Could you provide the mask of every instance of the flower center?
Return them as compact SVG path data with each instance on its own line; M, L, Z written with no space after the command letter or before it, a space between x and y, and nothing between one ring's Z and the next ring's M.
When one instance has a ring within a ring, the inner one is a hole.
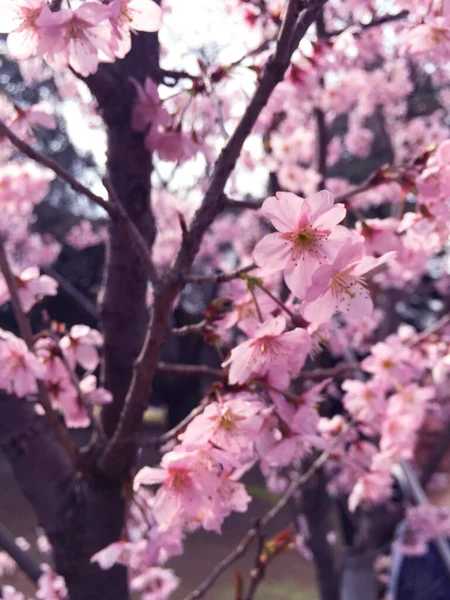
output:
M231 411L227 411L222 417L220 421L220 428L221 428L228 432L232 431L235 427L235 420L230 412Z
M310 229L306 228L296 233L295 244L303 248L307 248L314 244L316 240L315 232Z

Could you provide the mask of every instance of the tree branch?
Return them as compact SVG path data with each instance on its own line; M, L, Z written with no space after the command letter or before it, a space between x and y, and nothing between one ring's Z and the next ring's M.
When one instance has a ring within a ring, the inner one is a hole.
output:
M359 32L365 31L365 30L388 23L394 22L408 17L410 13L408 10L403 10L398 13L385 15L379 17L375 17L368 23L356 23L352 25L359 28ZM326 35L327 39L338 36L345 32L349 27L346 27L341 29L328 32Z
M142 350L136 363L132 382L127 394L119 422L115 432L100 460L100 468L106 473L113 474L122 468L127 458L127 454L124 449L130 446L130 439L137 432L146 408L161 349L168 335L168 322L173 303L184 286L184 278L188 275L200 247L203 236L216 217L224 208L224 189L229 177L234 169L244 143L254 126L277 84L282 81L289 65L291 56L300 40L316 17L318 11L326 0L319 0L316 6L305 8L304 3L297 0L290 0L274 53L265 66L255 92L244 114L217 161L201 206L195 216L190 229L184 237L173 267L155 291L155 297L151 321Z
M250 544L253 540L279 513L287 504L297 491L299 487L305 484L322 466L326 461L343 434L348 431L346 427L336 438L330 449L322 453L306 472L295 476L283 495L274 507L266 513L259 523L248 531L236 547L227 557L217 564L210 574L198 588L184 598L183 600L194 600L203 597L226 569L245 553Z
M167 363L159 361L157 365L157 370L161 372L172 373L190 376L210 376L219 379L224 379L228 376L226 370L212 368L205 365L195 365ZM360 369L360 363L348 363L329 368L318 368L308 371L303 371L294 378L298 381L305 381L337 377L347 372Z
M174 336L180 337L192 334L197 334L195 333L201 334L208 323L205 319L197 323L193 324L184 326L179 328L175 328L171 329L170 334Z
M188 275L183 278L184 283L199 284L218 283L222 283L230 281L230 280L240 278L244 274L249 272L257 268L256 264L252 264L247 266L228 273L220 273L208 275Z
M220 379L224 379L227 375L226 371L209 367L205 365L174 364L162 362L161 361L157 363L157 370L160 372L171 373L192 376L209 376Z
M168 442L176 438L189 424L189 423L195 419L195 417L202 413L206 406L201 404L194 408L180 423L170 430L159 436L157 436L149 440L143 440L137 443L141 447L145 447L158 448L162 446Z
M83 310L89 315L95 319L98 317L95 304L91 301L68 281L65 277L58 272L52 267L41 268L41 271L48 274L56 280L61 288L76 301Z
M101 197L95 194L70 174L68 171L52 158L46 156L22 140L0 119L0 135L5 136L19 151L38 163L54 172L59 177L67 183L74 191L87 197L96 204L105 210L111 218L116 219L120 216L116 208Z
M4 277L8 288L14 313L18 323L20 332L28 348L33 351L33 336L30 323L22 307L20 300L14 275L11 270L4 246L4 241L0 235L0 270ZM67 430L52 407L45 384L42 380L37 379L38 394L40 403L44 410L48 424L54 429L56 437L61 445L66 451L75 464L79 464L79 453L78 449L71 439Z
M19 567L27 576L30 580L36 584L42 574L42 572L38 564L16 544L14 540L6 528L0 523L0 547L16 562Z
M105 210L112 220L119 222L126 231L131 243L137 246L148 271L149 279L153 282L157 282L157 275L149 249L147 244L137 228L128 215L125 209L118 200L108 181L104 182L108 190L110 197L110 202L95 194L75 178L64 168L51 158L47 157L19 138L13 132L4 122L0 120L0 135L6 136L18 150L33 160L51 170L64 181L69 184L74 191L85 196Z

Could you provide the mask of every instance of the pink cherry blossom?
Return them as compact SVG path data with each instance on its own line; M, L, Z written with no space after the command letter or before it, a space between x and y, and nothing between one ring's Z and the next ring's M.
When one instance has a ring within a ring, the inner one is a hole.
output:
M50 566L46 564L41 565L42 574L38 581L38 590L36 593L36 600L66 600L68 597L68 593L65 581L63 577L54 573Z
M133 78L131 80L136 89L137 95L133 107L131 126L138 131L145 131L148 126L155 121L164 125L168 125L170 118L166 110L162 107L158 92L158 86L150 77L146 77L143 87L138 81Z
M158 30L160 26L162 10L153 0L113 0L108 6L110 10L110 19L113 29L115 35L112 47L116 58L122 58L128 53L131 48L131 32L136 31L154 32Z
M45 0L3 0L0 4L0 33L8 33L7 46L11 57L17 60L22 60L30 57L38 53L40 38L40 32L37 24L37 20L42 10L46 5Z
M153 510L155 519L159 524L170 525L184 519L195 519L200 510L206 506L212 501L219 483L219 477L198 460L197 452L185 452L181 451L173 451L163 456L160 468L144 467L139 471L134 480L134 486L136 490L142 485L162 484L156 494Z
M237 397L222 403L214 402L205 407L204 411L189 424L184 433L178 437L182 440L182 444L187 450L203 446L209 442L232 453L243 454L248 450L261 429L264 418L260 415L263 405L255 399L245 399L249 397L245 395L241 398Z
M25 600L25 597L22 593L18 591L13 587L9 585L1 586L0 590L3 600Z
M393 257L395 253L390 253L377 259L364 255L364 247L360 241L348 240L338 253L333 264L320 266L312 277L312 283L306 294L304 303L302 307L302 316L315 326L325 323L330 320L334 313L339 312L343 313L348 320L358 320L373 313L373 304L365 283L363 276L377 267L385 263Z
M99 60L98 55L100 49L107 55L111 55L110 45L111 31L109 24L109 12L108 7L97 2L85 2L75 10L63 9L53 13L46 4L36 21L41 33L40 51L47 62L58 69L69 66L85 77L96 72Z
M111 403L113 398L111 392L101 387L97 387L97 378L93 375L88 375L79 382L80 388L87 399L90 403L95 404L102 405Z
M450 535L450 512L448 508L435 507L431 503L407 508L405 520L405 527L400 538L396 543L397 548L405 555L414 556L419 556L425 554L428 550L428 542L439 537Z
M242 384L253 378L267 378L271 384L277 387L284 388L288 385L290 376L298 373L302 367L307 357L311 347L311 341L306 331L298 328L288 332L284 332L286 327L286 320L282 315L268 320L259 327L253 338L239 345L232 350L230 356L221 366L230 366L228 378L230 384Z
M99 332L85 325L74 325L70 330L69 334L63 337L60 341L60 345L72 366L77 362L84 368L89 371L93 371L98 366L99 360L98 352L96 348L102 344L103 338Z
M19 275L15 277L15 283L24 313L28 313L38 300L43 296L49 295L53 296L57 294L58 284L54 279L46 275L40 275L38 267L29 267ZM6 302L10 296L4 280L0 279L0 304Z
M266 235L256 246L253 253L253 258L266 274L283 270L286 283L291 291L299 298L303 299L311 283L313 274L321 265L332 261L347 235L345 228L337 225L346 215L344 204L334 204L332 195L326 191L322 191L306 199L287 192L278 192L276 196L266 199L261 210L262 215L271 221L278 232Z
M23 397L29 394L33 394L37 392L37 379L41 379L43 375L43 370L37 358L28 348L25 342L11 333L6 331L0 330L0 377L1 387L10 393L19 397Z
M130 584L131 590L135 591L144 592L142 596L143 600L166 600L175 590L179 586L180 580L172 570L154 566L131 580Z

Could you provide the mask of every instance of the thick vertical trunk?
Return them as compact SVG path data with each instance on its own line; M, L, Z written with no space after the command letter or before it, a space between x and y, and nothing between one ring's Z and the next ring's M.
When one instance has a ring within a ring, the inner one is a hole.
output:
M68 456L59 444L43 418L37 416L30 404L1 392L0 397L0 448L10 462L19 486L33 508L38 522L44 529L52 544L56 570L65 578L69 591L70 600L96 600L101 597L110 600L128 600L126 571L120 567L104 572L89 561L93 554L119 538L123 524L124 508L119 486L104 482L98 478L90 483L78 473Z
M339 576L333 549L328 538L328 533L333 530L330 516L331 510L331 503L326 488L325 474L320 469L302 489L301 504L301 510L307 522L308 528L308 545L312 553L321 600L339 600Z
M142 86L147 76L157 81L159 76L159 48L156 34L140 34L133 38L133 48L123 60L101 66L96 74L88 78L87 82L98 103L105 124L107 135L107 177L117 197L146 240L152 245L156 234L156 228L150 206L150 181L152 166L151 156L144 145L144 135L131 129L132 106L136 96L136 90L129 78L135 78ZM147 286L147 274L146 269L128 236L118 224L113 222L109 229L108 252L106 271L101 301L101 320L104 342L103 385L113 393L114 402L103 410L103 424L108 438L113 435L131 379L133 365L143 344L148 321L148 312L146 304Z
M65 578L71 600L128 600L127 570L119 566L105 572L89 561L93 554L121 537L124 521L124 504L121 492L123 482L128 478L128 468L111 481L105 478L91 465L88 476L83 475L71 462L42 418L37 417L30 405L6 394L0 394L0 447L9 460L19 485L31 504L39 522L47 533L53 547L55 568ZM129 78L133 77L143 85L146 76L158 78L158 42L155 34L141 34L133 38L133 48L126 58L111 65L102 65L97 73L86 80L97 101L105 123L108 139L107 176L115 194L150 245L154 239L156 231L150 205L151 157L144 146L144 136L131 130L131 115L135 89ZM108 437L113 435L131 379L133 366L144 340L148 319L146 303L147 273L130 240L115 223L111 223L105 281L101 303L101 323L105 341L103 371L104 385L113 393L113 401L103 412L103 424ZM127 465L131 467L133 456L131 452Z

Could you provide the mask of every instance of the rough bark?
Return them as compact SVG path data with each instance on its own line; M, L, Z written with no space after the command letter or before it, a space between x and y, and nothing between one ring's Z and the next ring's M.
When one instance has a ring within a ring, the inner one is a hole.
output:
M142 34L134 37L132 50L124 59L110 65L103 65L95 75L86 80L96 99L107 130L107 177L117 197L150 246L154 241L156 230L150 204L150 181L152 166L151 156L144 145L144 135L131 129L132 106L137 92L129 77L143 84L147 76L158 81L158 42L156 34ZM148 322L148 312L146 304L147 282L147 271L135 248L129 242L129 238L118 222L111 222L109 229L108 253L104 285L101 300L100 317L104 339L103 383L112 393L115 401L103 410L103 423L107 437L113 435L131 381L133 365L143 344Z
M302 490L301 509L308 526L308 545L312 553L318 586L321 600L339 600L339 576L336 568L334 552L327 538L328 533L333 529L330 518L331 502L326 490L326 482L323 470L319 470L308 482Z
M102 571L89 561L94 553L120 537L123 515L123 503L118 486L99 479L90 483L79 474L44 419L36 415L32 406L24 401L0 392L0 447L9 461L19 486L33 508L38 522L44 529L53 546L55 568L66 580L71 600L96 600L101 597L110 600L126 600L128 596L126 575L124 569L117 567L109 571Z

